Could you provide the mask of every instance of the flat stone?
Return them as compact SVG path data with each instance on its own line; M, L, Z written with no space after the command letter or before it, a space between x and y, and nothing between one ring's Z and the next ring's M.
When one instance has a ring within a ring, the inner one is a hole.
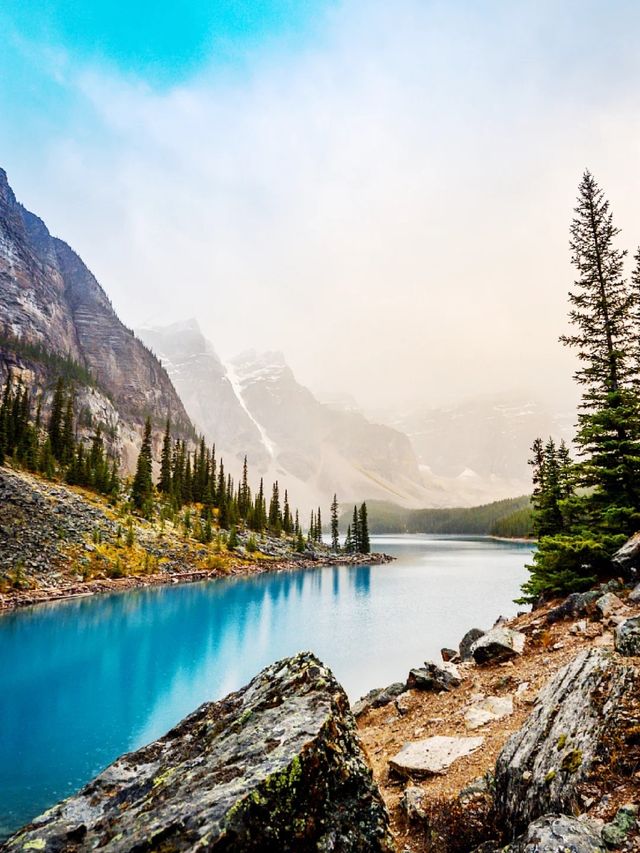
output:
M474 642L471 648L471 654L476 663L481 664L501 662L519 656L523 652L526 638L523 633L501 626L492 629Z
M640 616L636 616L627 619L617 626L614 636L614 642L616 651L625 656L640 656Z
M406 743L400 751L389 762L390 768L400 775L409 778L421 778L433 775L443 775L452 764L459 759L472 753L482 746L484 742L484 737L458 737L434 736L419 741Z
M507 696L503 697L495 696L489 696L467 709L464 715L465 724L468 729L473 730L492 722L505 718L513 713L513 696Z

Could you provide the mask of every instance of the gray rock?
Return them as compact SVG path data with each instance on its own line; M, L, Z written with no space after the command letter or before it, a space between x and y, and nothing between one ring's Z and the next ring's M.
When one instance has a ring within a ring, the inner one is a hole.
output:
M559 605L549 611L546 618L547 622L551 624L566 618L573 618L584 615L600 596L599 590L591 590L586 592L581 592L572 593Z
M513 835L523 831L531 821L547 813L570 812L578 806L576 788L596 768L606 767L612 742L618 744L616 748L625 751L626 733L632 730L631 704L640 685L640 677L636 668L623 662L613 653L599 649L584 651L555 675L540 692L534 708L520 730L509 738L496 762L496 812L501 825Z
M601 618L606 619L617 613L624 612L626 607L622 600L612 592L607 592L595 601L595 609Z
M439 665L433 662L427 661L424 668L416 668L411 670L407 679L406 685L407 689L412 689L429 690L438 692L445 691L449 691L461 684L461 677L459 672L453 664L445 663Z
M524 835L507 848L508 853L604 853L605 849L596 826L568 815L549 814L539 818L529 825Z
M394 849L388 826L388 816L359 745L356 728L345 693L329 671L312 654L304 653L269 666L244 688L218 702L203 705L160 740L120 758L75 795L46 812L6 842L6 851L38 850L44 853L99 850L107 852L217 850L233 853L249 851L384 851L390 853Z
M382 707L390 703L407 689L405 683L398 682L392 684L385 688L375 688L370 691L353 705L352 710L353 715L358 717L372 708Z
M639 809L637 805L633 804L626 804L619 809L614 819L602 828L602 839L608 847L617 848L623 845L629 834L636 825L638 816Z
M418 741L406 743L400 752L390 759L389 764L390 768L401 776L418 779L434 775L442 775L457 760L470 754L482 746L484 737L456 737L434 736Z
M634 588L628 596L628 600L633 603L640 603L640 582Z
M485 697L471 705L464 713L465 724L468 729L473 730L487 724L502 719L513 714L513 697L510 695L505 697L495 696L491 696Z
M523 633L501 626L492 629L474 642L471 648L471 653L476 663L480 664L493 663L507 660L522 654L526 638Z
M414 785L410 785L404 790L401 801L401 805L405 812L409 820L424 820L426 817L426 812L423 805L423 797L424 793L422 789Z
M486 633L480 629L471 628L464 636L460 642L459 647L459 652L461 660L464 662L472 660L471 648L474 643Z
M640 577L640 533L636 533L613 555L612 560L613 564L621 573L626 580L636 582Z
M626 619L616 627L614 638L615 649L621 654L625 656L640 656L640 615Z

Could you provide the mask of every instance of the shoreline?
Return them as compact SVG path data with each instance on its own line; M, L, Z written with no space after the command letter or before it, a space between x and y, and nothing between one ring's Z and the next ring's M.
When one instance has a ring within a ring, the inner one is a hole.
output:
M210 580L222 580L233 577L239 578L274 572L295 571L337 565L357 566L387 564L397 559L384 553L375 552L370 554L306 556L272 560L259 560L254 563L238 562L227 571L217 569L189 570L173 573L157 573L145 575L131 575L120 578L101 578L84 582L80 581L65 586L23 590L12 590L0 594L0 616L27 607L73 600L113 593L122 593L136 589L173 585L183 585Z

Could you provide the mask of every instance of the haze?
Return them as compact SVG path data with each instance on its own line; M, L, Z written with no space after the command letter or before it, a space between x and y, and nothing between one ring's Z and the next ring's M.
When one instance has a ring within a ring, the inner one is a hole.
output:
M316 390L349 392L368 408L450 400L513 389L561 403L570 391L571 357L556 341L565 326L566 294L572 282L567 231L582 169L589 167L608 193L625 245L634 250L639 240L640 7L634 2L366 2L241 4L230 19L231 4L188 3L173 40L171 20L146 23L118 4L75 9L74 27L96 30L81 50L52 10L10 0L0 18L5 37L0 100L0 158L20 199L81 254L128 325L163 324L194 315L223 358L247 348L283 350L299 379Z

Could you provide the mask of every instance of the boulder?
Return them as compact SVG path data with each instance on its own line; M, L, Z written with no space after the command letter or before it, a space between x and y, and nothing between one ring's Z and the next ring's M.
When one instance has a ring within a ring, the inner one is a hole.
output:
M601 594L598 590L591 590L586 592L580 592L572 593L558 605L550 610L547 615L546 621L551 624L566 618L572 618L585 615Z
M459 672L455 665L448 663L437 664L428 660L422 668L416 668L411 670L407 679L406 685L407 689L429 690L438 692L449 691L461 684L461 677Z
M6 842L6 851L90 851L98 849L107 853L204 850L238 853L245 851L384 851L390 853L394 849L388 826L388 816L362 752L346 695L327 668L309 652L269 665L244 688L218 702L204 704L161 739L119 759L76 794L44 813Z
M635 534L613 555L612 560L614 566L618 569L625 579L634 582L640 579L640 532Z
M603 619L608 619L615 614L623 613L628 609L623 601L616 595L612 592L607 592L595 601L595 607L597 614Z
M614 770L614 762L623 760L630 754L634 729L640 721L633 705L640 682L639 671L608 650L585 650L557 673L540 692L533 710L519 731L512 735L503 748L496 763L495 786L496 815L501 825L513 836L525 830L530 822L545 814L559 812L570 813L579 806L576 792L579 784L601 774L604 766Z
M640 615L626 619L616 627L614 638L615 649L622 655L627 656L640 656Z
M639 582L630 593L628 597L629 601L635 604L640 604L640 584Z
M489 723L505 718L513 713L513 696L488 696L470 706L465 712L464 716L465 724L468 729L473 730Z
M459 647L459 654L462 661L464 662L472 660L471 648L475 642L485 634L485 632L476 628L471 628L464 636L460 642Z
M401 682L396 682L385 688L375 688L370 691L353 705L352 712L356 718L372 708L382 707L390 703L407 689L406 684Z
M456 737L434 736L419 741L406 743L400 751L389 762L390 768L398 774L405 777L418 779L433 775L442 775L457 760L472 753L484 743L484 737Z
M471 654L476 663L481 664L501 662L522 654L526 638L524 634L503 626L499 626L492 629L474 642L471 648Z
M549 814L538 819L530 824L523 836L506 848L506 853L604 853L605 849L597 827L591 823L571 816L558 814Z

